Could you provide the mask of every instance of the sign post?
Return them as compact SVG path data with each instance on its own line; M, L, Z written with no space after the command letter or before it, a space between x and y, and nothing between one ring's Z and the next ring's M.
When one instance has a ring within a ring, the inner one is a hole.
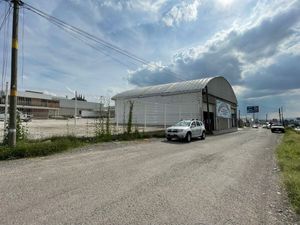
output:
M255 113L258 113L259 111L259 106L247 106L247 113L252 113L253 115L253 121L255 118L254 117Z

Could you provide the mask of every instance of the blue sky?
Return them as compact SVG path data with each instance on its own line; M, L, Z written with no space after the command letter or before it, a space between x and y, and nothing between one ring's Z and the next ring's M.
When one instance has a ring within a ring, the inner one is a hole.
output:
M260 117L264 118L267 112L270 118L278 116L278 108L283 107L286 117L300 117L300 0L268 0L264 1L246 0L191 0L187 1L165 0L56 0L47 1L23 0L27 3L78 28L82 29L151 63L144 65L110 50L104 49L105 54L95 50L37 15L27 10L20 10L19 73L18 90L36 90L60 96L72 96L74 89L91 101L99 101L99 96L112 96L116 93L136 87L178 81L178 74L182 80L198 79L211 76L224 76L233 86L239 102L239 108L244 115L248 105L260 105ZM3 69L4 36L5 29L2 29L0 35L0 45L1 73ZM0 0L0 16L1 22L8 4ZM9 81L10 73L8 67L5 81ZM167 71L176 72L176 76Z

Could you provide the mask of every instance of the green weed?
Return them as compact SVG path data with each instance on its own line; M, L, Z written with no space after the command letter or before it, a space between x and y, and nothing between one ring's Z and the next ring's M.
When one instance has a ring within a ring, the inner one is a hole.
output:
M300 214L300 134L295 132L291 130L287 130L284 137L282 142L278 148L277 153L278 162L280 167L282 171L283 179L286 186L287 192L292 205L297 213Z
M39 140L25 140L17 142L17 147L11 148L6 145L0 146L0 160L16 159L20 158L44 156L66 151L66 150L82 146L101 142L118 141L127 141L145 138L158 137L163 137L164 133L162 132L158 132L140 133L136 131L132 133L126 133L113 135L109 134L99 134L94 137L86 137L64 136L55 137Z

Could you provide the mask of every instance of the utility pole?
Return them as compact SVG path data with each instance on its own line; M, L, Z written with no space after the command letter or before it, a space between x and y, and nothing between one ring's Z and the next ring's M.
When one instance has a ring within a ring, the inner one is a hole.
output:
M13 6L13 17L12 38L12 46L11 67L11 80L10 95L10 99L9 116L10 114L9 123L8 138L9 146L11 147L15 147L16 145L16 128L17 106L17 77L18 55L18 30L19 10L19 6L23 3L19 0L12 0Z
M266 123L268 120L268 113L266 113Z
M5 98L5 108L4 115L5 113L4 118L4 132L6 136L7 134L7 119L8 115L7 117L8 107L8 82L6 82Z
M99 117L100 122L102 119L102 113L103 115L102 111L103 101L104 96L100 96L100 107L99 111L100 109L99 114L100 116Z
M281 107L281 111L282 123L284 127L284 122L283 111L283 107Z
M77 91L75 91L75 100L74 115L74 123L76 127L77 124Z
M279 107L279 121L281 124L281 111Z

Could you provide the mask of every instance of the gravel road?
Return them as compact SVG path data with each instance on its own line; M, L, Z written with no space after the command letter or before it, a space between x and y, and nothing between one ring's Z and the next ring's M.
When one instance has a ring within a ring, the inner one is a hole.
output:
M274 151L282 136L281 134L272 134L269 130L261 129L246 129L234 133L217 136L211 136L204 140L196 140L188 144L179 142L167 142L161 139L154 139L135 142L101 144L47 157L0 162L0 224L118 224L122 225L161 224L225 225L230 224L297 224L295 218L289 208L285 194L280 186L279 175L275 160Z

